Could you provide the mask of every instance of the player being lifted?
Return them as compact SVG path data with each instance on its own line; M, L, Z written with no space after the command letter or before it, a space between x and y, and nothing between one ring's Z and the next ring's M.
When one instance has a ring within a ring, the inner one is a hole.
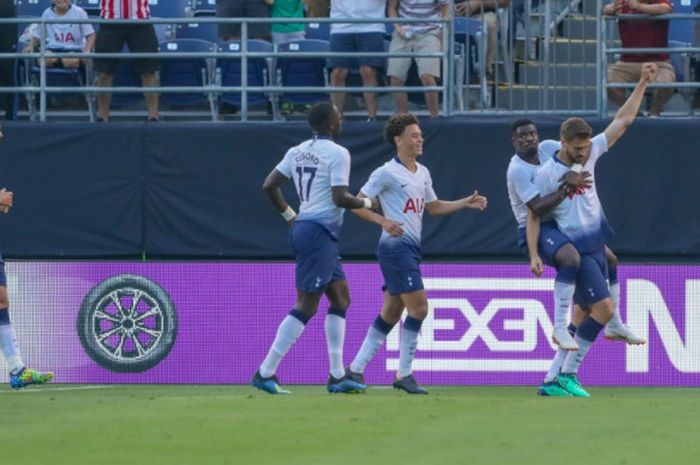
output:
M349 193L350 155L347 149L335 143L341 128L340 113L329 103L318 103L309 110L308 120L314 137L288 150L282 161L272 170L264 181L263 188L273 204L290 226L290 239L296 258L296 277L297 299L293 308L280 324L270 350L252 379L252 386L271 394L289 394L279 384L275 372L282 359L302 333L307 323L316 313L321 297L325 294L330 304L325 321L325 328L330 364L330 373L327 388L330 393L351 393L365 390L366 386L346 377L343 359L343 350L345 331L345 316L349 303L348 287L338 252L338 236L342 225L345 209L368 209L372 207L370 199L357 198ZM300 200L300 210L298 215L287 203L279 187L291 177Z
M19 389L34 384L43 384L52 380L54 375L50 372L43 373L27 367L22 360L16 338L16 334L10 320L9 311L9 302L4 262L0 255L0 349L5 357L10 376L10 384L13 389ZM13 193L3 188L0 191L0 212L8 213L13 204ZM0 127L0 141L4 138Z
M643 66L641 79L626 102L618 111L614 119L604 132L592 138L592 128L581 118L569 118L562 125L560 131L561 149L540 168L535 179L537 190L545 195L558 190L563 175L577 165L590 174L591 185L567 198L552 209L551 214L560 231L570 239L580 255L580 265L576 280L575 301L587 313L576 329L574 338L579 349L566 354L556 379L558 385L572 395L589 397L577 378L578 369L598 334L613 317L615 311L608 284L608 268L605 249L606 232L610 232L597 193L595 181L595 169L598 159L614 145L634 121L649 82L653 81L656 73L656 64L648 63ZM538 262L537 249L539 222L532 210L528 210L527 243L534 265Z
M559 346L557 352L541 386L537 393L546 396L569 396L568 392L561 389L555 380L567 351L579 349L572 337L577 325L586 317L576 308L572 324L567 325L575 287L575 280L580 264L580 256L570 239L558 229L555 222L550 220L542 222L537 251L531 255L527 249L525 228L529 209L539 216L549 214L553 208L579 189L590 186L590 172L566 171L558 190L541 197L534 183L535 175L542 164L554 156L561 148L561 143L553 140L540 141L536 124L528 119L518 119L511 125L511 139L516 152L511 159L507 172L507 186L512 209L518 226L518 244L531 258L531 270L539 276L542 272L542 262L557 268L554 291L555 310L553 339ZM610 273L610 291L616 311L605 329L605 336L610 339L622 340L630 344L642 344L646 341L637 336L621 321L619 313L619 284L617 280L617 258L607 246L605 249Z
M425 394L429 392L419 386L412 374L412 364L417 345L418 334L428 311L428 304L419 266L423 210L434 216L447 215L469 208L483 210L487 205L487 199L476 192L469 196L455 201L445 201L437 199L428 169L416 161L423 153L423 138L418 119L413 114L396 114L389 119L384 130L384 139L396 148L397 155L373 172L358 196L366 198L378 198L385 216L366 210L353 212L364 219L381 225L383 230L378 244L377 255L384 279L384 297L381 311L372 324L358 353L348 369L348 375L358 383L364 383L363 374L366 366L384 342L389 332L399 321L404 308L408 311L400 336L399 368L393 386L410 394Z

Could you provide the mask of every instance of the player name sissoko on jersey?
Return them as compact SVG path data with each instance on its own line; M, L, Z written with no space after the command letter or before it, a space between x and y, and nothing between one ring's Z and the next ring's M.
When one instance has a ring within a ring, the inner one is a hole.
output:
M313 164L318 165L320 161L318 157L318 156L313 153L309 152L300 152L299 154L295 156L294 161L296 162L311 161Z

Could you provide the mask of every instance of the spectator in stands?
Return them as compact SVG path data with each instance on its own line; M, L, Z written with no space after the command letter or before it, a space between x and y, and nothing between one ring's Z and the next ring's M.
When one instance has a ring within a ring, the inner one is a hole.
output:
M93 49L95 38L95 32L92 24L85 24L47 23L46 28L46 46L47 52L61 53L72 52L81 52L90 53ZM72 5L72 0L52 0L53 6L46 9L40 18L49 20L60 19L88 19L87 11L76 5ZM78 68L81 62L79 58L46 58L46 67ZM23 51L30 53L34 51L41 40L42 28L39 26L33 29L31 41Z
M306 7L307 13L307 17L329 17L330 11L330 0L305 0Z
M122 52L125 43L130 51L137 53L158 53L159 44L153 24L133 25L102 24L98 31L95 44L95 53L117 53ZM132 0L128 2L123 2L119 0L101 0L101 18L108 20L129 19L148 19L150 15L148 0ZM144 87L158 87L158 82L156 75L159 65L156 59L140 59L134 60L134 69L139 73ZM95 59L95 69L97 73L96 85L102 87L111 87L117 67L118 59ZM97 95L98 111L98 121L108 121L111 103L111 93L103 93ZM148 110L148 121L159 121L158 109L159 99L157 93L145 93L145 98Z
M410 52L423 53L438 52L442 50L442 39L443 23L426 22L405 24L395 23L389 52ZM414 19L425 18L425 20L446 18L449 16L450 0L388 0L388 16L394 18L409 18ZM424 86L435 86L440 75L441 68L440 59L436 58L417 57L415 59L420 79ZM387 73L392 87L404 86L413 58L389 57ZM434 91L425 92L425 99L431 117L439 117L439 102L438 93ZM394 97L397 113L408 113L408 98L406 92L395 92Z
M668 53L662 53L642 54L622 54L621 60L608 66L608 82L612 83L629 82L636 82L640 79L644 62L654 62L657 66L656 81L664 83L675 82L675 72ZM669 20L618 20L619 33L623 48L668 48L668 40ZM603 15L631 14L659 15L672 13L673 7L669 0L617 0L604 6ZM653 91L649 112L650 116L659 116L665 104L675 91L671 88L660 88ZM608 88L608 98L618 106L622 106L625 101L625 89Z
M499 28L497 10L501 8L508 8L510 4L510 0L455 0L455 14L461 16L466 16L475 18L480 20L486 25L487 35L486 60L486 73L489 80L494 79L494 70L495 52L497 47L498 33Z
M17 41L17 24L0 24L0 53L14 53ZM15 59L0 59L0 87L15 87L14 73ZM14 94L10 93L0 93L0 110L4 110L4 119L13 119L14 107ZM0 18L12 18L16 17L16 13L14 0L0 0Z
M273 23L271 26L273 43L277 44L297 40L303 40L305 37L305 23ZM276 18L304 18L304 10L302 0L265 0L266 3L271 6L271 17Z
M358 52L359 58L329 58L328 67L332 69L331 76L331 86L344 87L349 69L359 69L362 80L363 86L378 86L377 69L384 66L385 59L381 57L370 57L362 56L362 52L384 52L384 34L386 27L383 22L376 23L333 23L331 27L330 52ZM335 19L376 19L381 20L385 18L386 0L332 0L330 18ZM368 112L368 121L375 121L377 112L376 92L364 92L363 96ZM345 99L345 92L332 93L332 100L337 109L342 113Z
M266 18L270 17L270 3L266 0L216 0L216 16L222 18ZM230 23L228 24L219 24L219 37L225 41L235 40L241 38L241 23ZM250 23L247 30L248 38L257 39L270 40L270 23Z

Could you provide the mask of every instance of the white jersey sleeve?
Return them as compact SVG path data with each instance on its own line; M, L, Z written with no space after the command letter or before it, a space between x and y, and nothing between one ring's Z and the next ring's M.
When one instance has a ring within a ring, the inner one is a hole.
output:
M276 165L275 169L283 175L288 178L292 178L292 167L291 160L294 154L298 148L294 147L288 150L282 160Z
M426 185L425 200L426 204L439 200L434 190L432 178L428 169L424 167L428 184Z
M375 198L379 196L387 187L387 179L388 179L385 166L383 165L372 172L368 180L361 189L361 191L366 197Z
M607 139L604 132L603 132L592 138L591 142L591 146L590 155L586 165L593 164L604 154L608 151Z
M330 183L332 187L343 186L349 186L349 178L351 165L349 152L346 149L338 147L340 148L341 155L333 160L330 165Z
M526 204L536 197L541 193L532 181L532 174L523 164L519 163L517 164L513 164L508 171L507 177L516 195L523 204Z

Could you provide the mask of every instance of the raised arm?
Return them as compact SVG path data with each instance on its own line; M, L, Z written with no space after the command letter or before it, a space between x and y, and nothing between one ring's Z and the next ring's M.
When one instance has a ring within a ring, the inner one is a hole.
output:
M634 121L638 112L648 84L654 81L657 68L656 64L652 63L644 63L643 65L641 78L634 90L622 107L617 112L613 121L605 130L608 151L631 125Z
M433 216L441 216L448 215L467 208L483 210L487 207L487 197L479 195L476 190L472 195L458 200L452 201L435 200L434 202L427 203L425 207L429 214Z

